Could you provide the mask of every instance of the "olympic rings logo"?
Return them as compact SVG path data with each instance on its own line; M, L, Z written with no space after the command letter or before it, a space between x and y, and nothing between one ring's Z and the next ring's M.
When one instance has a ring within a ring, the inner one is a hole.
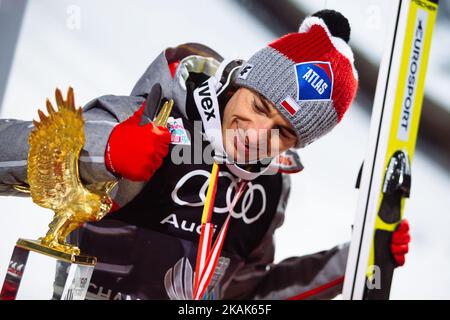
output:
M200 169L191 171L183 176L178 182L171 193L172 200L177 204L182 206L199 207L203 206L206 198L207 186L208 188L210 173ZM236 211L235 207L231 212L231 217L238 219L242 219L246 224L250 224L258 220L265 211L266 209L267 199L265 190L262 185L249 182L248 183L241 200L241 211ZM205 177L205 181L201 187L198 194L200 201L194 202L190 202L180 199L179 192L182 187L189 184L189 180L197 176L201 176ZM222 178L228 179L230 182L226 192L226 207L214 207L214 212L221 214L228 213L232 200L233 191L237 191L238 179L227 172L219 172L219 179ZM255 195L259 192L262 200L261 203L261 207L257 214L252 217L248 217L247 214L251 208L255 199Z

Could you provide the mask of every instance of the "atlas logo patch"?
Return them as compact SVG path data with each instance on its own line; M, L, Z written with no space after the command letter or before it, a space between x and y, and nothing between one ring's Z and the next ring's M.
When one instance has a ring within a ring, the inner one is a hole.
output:
M304 100L330 100L332 95L333 85L333 81L334 81L332 68L329 62L315 61L296 64L295 67L297 77L298 91L297 89L298 95L297 100L301 101Z

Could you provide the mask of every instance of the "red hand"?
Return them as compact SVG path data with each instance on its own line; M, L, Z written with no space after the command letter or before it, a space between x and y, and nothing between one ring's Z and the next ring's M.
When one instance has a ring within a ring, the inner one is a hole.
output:
M133 114L130 118L116 126L110 135L105 154L105 161L107 169L112 172L132 181L146 181L150 179L154 173L161 165L164 158L167 154L169 145L171 141L171 135L166 127L155 126L152 122L141 126L140 122L144 109L144 104L140 109Z
M408 253L409 249L410 236L409 231L409 224L407 220L403 219L399 224L396 230L392 233L391 247L391 251L397 266L403 266L405 262L405 255Z

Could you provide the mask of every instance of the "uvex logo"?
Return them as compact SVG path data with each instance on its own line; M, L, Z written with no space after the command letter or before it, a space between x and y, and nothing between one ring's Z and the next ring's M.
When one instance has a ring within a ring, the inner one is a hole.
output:
M208 121L212 118L216 118L216 117L213 106L213 101L211 97L210 89L208 83L209 82L204 82L199 88L199 97L201 98L201 102L200 103L206 117L207 122Z

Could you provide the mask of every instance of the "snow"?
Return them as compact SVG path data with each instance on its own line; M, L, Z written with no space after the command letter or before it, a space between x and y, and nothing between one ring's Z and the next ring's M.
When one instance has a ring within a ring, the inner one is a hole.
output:
M126 1L43 0L29 2L0 116L6 118L30 119L36 116L38 107L43 108L46 96L52 99L55 86L65 89L70 85L74 86L77 104L83 105L93 98L105 94L127 94L148 65L165 47L193 41L208 44L224 56L246 58L275 38L270 32L232 1L196 1L195 7L188 1L172 0L169 8L164 2L133 1L132 7ZM354 188L357 174L365 153L370 119L356 102L338 127L330 134L300 152L305 167L304 171L292 177L292 188L285 223L276 233L276 260L323 250L350 239L358 192ZM447 230L450 218L448 214L450 181L448 172L436 166L425 153L417 152L413 165L413 181L411 197L406 206L406 216L410 221L413 238L405 267L396 271L392 292L392 298L450 298L450 277L446 271L450 266L449 248L450 234ZM35 239L43 234L52 217L52 213L33 204L29 198L0 197L0 279L4 278L7 265L15 242L19 237ZM370 32L371 47L380 54L382 29ZM357 10L345 12L350 19L362 24L365 20ZM54 270L47 270L49 281L43 283L51 284ZM334 6L337 2L328 1L327 7ZM37 285L29 290L45 290ZM356 31L353 40L359 42ZM358 4L359 10L364 10L364 6ZM434 84L431 76L428 82ZM303 3L311 6L311 1ZM375 1L366 1L369 5Z

